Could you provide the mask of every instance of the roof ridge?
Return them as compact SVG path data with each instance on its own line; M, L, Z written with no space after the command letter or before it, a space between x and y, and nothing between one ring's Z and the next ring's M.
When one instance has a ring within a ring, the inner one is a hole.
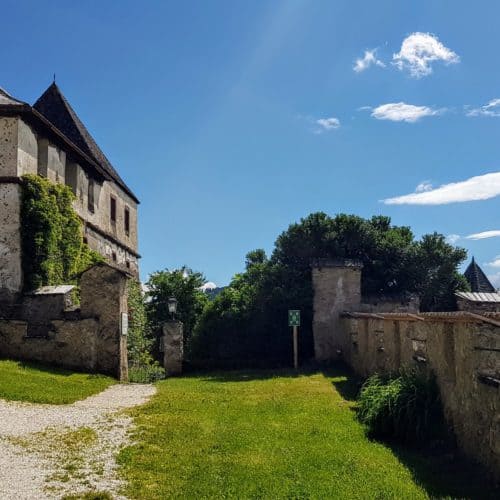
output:
M464 273L464 275L469 283L472 292L478 292L495 293L496 291L494 287L489 280L484 272L481 268L477 263L473 257L469 265Z
M60 89L56 83L54 81L38 99L32 107L39 112L75 144L99 164L115 182L137 201L137 199L131 190L126 184L103 152Z

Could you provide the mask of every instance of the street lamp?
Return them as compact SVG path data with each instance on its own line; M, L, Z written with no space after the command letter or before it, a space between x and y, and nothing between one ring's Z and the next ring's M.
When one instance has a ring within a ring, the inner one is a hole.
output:
M175 315L177 311L177 306L178 302L176 298L174 297L170 297L168 300L168 311L172 316L172 320L175 320Z

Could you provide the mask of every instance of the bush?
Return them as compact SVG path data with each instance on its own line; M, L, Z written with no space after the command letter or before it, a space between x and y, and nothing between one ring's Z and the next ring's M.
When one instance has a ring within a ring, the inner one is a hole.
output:
M127 343L129 367L129 381L137 383L149 383L165 378L165 372L158 362L153 359L152 352L153 341L150 331L146 316L144 299L139 281L130 280L128 286L128 299L129 327Z
M373 437L393 438L406 442L424 441L438 438L444 435L444 420L438 387L434 375L427 375L415 370L405 369L394 374L385 376L376 374L368 378L360 391L358 415L361 422L367 426L368 434Z
M148 363L140 364L131 364L129 367L129 382L134 383L151 383L165 378L165 370L160 366L158 362L154 361L149 361Z

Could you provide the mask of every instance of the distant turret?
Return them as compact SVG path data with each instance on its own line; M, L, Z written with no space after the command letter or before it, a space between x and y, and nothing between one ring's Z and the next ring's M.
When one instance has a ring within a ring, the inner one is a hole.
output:
M481 293L494 293L496 290L480 267L475 261L474 256L471 262L465 271L464 275L468 282L470 286L472 292Z

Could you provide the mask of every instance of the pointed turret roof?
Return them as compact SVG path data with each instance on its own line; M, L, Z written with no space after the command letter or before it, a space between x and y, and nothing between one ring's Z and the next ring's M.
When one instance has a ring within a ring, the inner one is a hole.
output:
M475 261L474 256L471 262L467 268L464 274L465 277L469 283L472 292L493 293L496 291L494 287L480 267Z
M121 178L115 169L99 147L85 126L62 93L54 81L35 103L32 107L42 115L74 144L87 155L97 162L106 173L136 201L138 201L134 194Z

